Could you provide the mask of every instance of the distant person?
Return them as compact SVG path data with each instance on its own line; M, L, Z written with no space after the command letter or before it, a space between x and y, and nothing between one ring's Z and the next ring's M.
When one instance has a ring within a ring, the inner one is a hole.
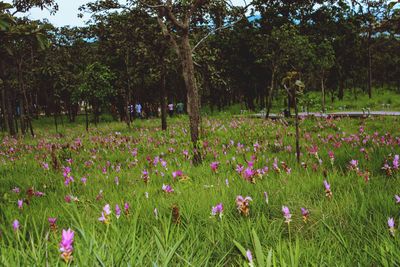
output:
M184 104L181 102L180 102L176 105L177 111L178 114L183 114L184 110Z
M174 106L171 102L169 105L168 103L168 110L170 117L172 117L174 112Z
M137 103L135 106L136 113L138 117L138 118L142 118L142 107L140 103Z

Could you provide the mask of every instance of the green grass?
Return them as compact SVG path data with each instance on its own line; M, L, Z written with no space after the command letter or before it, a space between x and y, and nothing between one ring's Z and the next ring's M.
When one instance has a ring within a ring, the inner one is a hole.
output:
M394 217L398 228L400 205L395 205L394 194L400 194L400 181L397 174L388 178L381 169L387 156L400 153L399 145L369 142L362 144L362 137L379 132L379 138L387 133L394 139L398 134L399 118L372 118L364 120L341 119L334 121L312 119L301 121L303 161L308 165L307 169L297 165L294 153L284 149L289 145L294 146L294 128L259 119L219 117L203 118L203 142L209 144L202 150L204 163L195 167L183 156L182 150L190 150L190 136L185 130L189 124L186 116L170 119L168 131L162 133L159 120L136 120L130 130L122 123L110 122L92 126L87 134L81 117L77 123L60 125L60 135L56 133L51 119L35 120L36 138L2 139L0 160L0 266L65 266L58 250L62 229L72 228L75 232L75 239L72 266L247 266L245 251L251 249L256 266L395 266L400 264L400 232L391 238L387 225L387 217ZM269 167L269 172L253 184L246 181L235 170L237 163L246 164L252 155L256 156L255 168ZM62 171L52 169L50 148L53 143L58 147L56 154L61 164L66 166L68 157L73 160L72 171L75 180L69 187L65 186ZM105 203L123 206L124 202L130 202L130 213L116 219L113 212L110 225L105 225L98 221ZM242 217L236 208L235 199L237 195L252 196L249 217ZM17 199L27 198L25 192L30 187L45 193L44 197L34 197L20 211L17 206ZM351 158L360 160L360 170L370 172L369 183L347 168ZM292 169L290 174L276 172L271 168L275 157L284 162ZM224 206L224 214L221 221L211 216L211 207L221 202ZM167 171L159 164L155 167L147 162L147 157L159 156L167 161ZM333 199L325 198L323 169L327 171L327 179L332 186ZM343 142L340 148L334 148L333 143L354 134L361 137L361 141ZM293 216L290 225L285 224L281 209L282 205L288 206ZM186 181L173 181L172 172L180 169L191 178ZM178 205L181 218L181 224L174 224L171 209L173 205ZM313 156L308 154L306 148L317 144L322 164ZM51 232L47 217L57 217L58 232ZM301 206L310 209L309 222L303 223L300 210ZM112 166L121 165L121 172L109 167L104 175L100 169L106 165L108 160ZM150 181L146 185L141 178L143 168L150 171ZM162 184L171 184L175 192L168 195L161 190ZM78 202L66 203L64 197L70 194L79 198ZM210 170L211 161L220 161L217 174ZM22 225L18 232L13 232L12 223L17 218ZM335 161L332 166L327 155L330 149L335 152ZM48 162L51 170L46 171L40 166L41 162ZM81 140L83 146L73 149L77 137ZM253 146L258 141L261 149L254 153ZM86 186L79 181L82 176L88 177ZM22 189L20 194L12 193L14 186ZM96 200L99 190L103 190L103 199ZM323 142L330 135L336 136L334 141ZM265 202L263 191L269 193L269 203ZM359 135L359 126L365 127L365 134ZM92 159L93 165L89 168L83 163ZM362 146L368 153L368 158L359 150ZM131 154L135 148L139 152L136 157ZM238 142L244 145L244 149L237 149ZM119 177L119 186L114 181L115 175ZM153 214L156 207L158 211L158 220ZM231 139L235 142L235 146L229 146Z

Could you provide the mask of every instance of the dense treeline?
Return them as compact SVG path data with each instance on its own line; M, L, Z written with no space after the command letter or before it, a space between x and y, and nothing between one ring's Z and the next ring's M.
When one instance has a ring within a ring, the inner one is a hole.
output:
M321 91L321 107L325 110L325 102L342 98L346 89L359 88L373 96L372 88L387 87L400 90L400 23L397 1L343 1L339 0L281 1L256 0L246 7L236 7L222 1L196 1L187 6L179 1L168 2L161 8L150 1L140 2L128 1L129 5L120 5L117 0L97 1L81 6L81 11L92 14L90 26L80 28L55 27L45 22L32 21L14 16L36 6L56 12L58 7L54 1L14 1L14 7L0 1L0 127L14 136L17 132L35 134L31 121L41 115L53 116L56 123L60 114L67 114L70 121L74 121L77 114L93 113L93 122L98 122L101 112L110 112L115 118L130 123L128 106L140 102L146 115L156 115L161 110L164 121L167 103L185 102L191 111L191 130L195 130L199 117L195 115L200 104L220 109L231 104L244 103L249 109L262 108L270 109L273 98L280 92L284 92L281 82L288 71L295 71L299 73L307 91ZM292 105L288 96L288 106ZM194 142L199 138L193 135Z

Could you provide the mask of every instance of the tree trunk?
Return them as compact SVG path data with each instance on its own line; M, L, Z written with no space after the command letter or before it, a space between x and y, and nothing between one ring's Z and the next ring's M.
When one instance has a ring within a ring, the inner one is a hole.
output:
M300 139L299 126L298 110L297 103L297 97L296 88L293 93L294 94L293 101L295 112L295 119L296 137L296 154L297 162L300 163L300 152L299 137Z
M371 28L368 33L368 69L368 85L367 83L368 89L368 94L370 100L372 97L372 66L371 49Z
M185 84L187 91L187 99L190 129L191 139L193 146L193 163L196 165L202 162L200 150L199 140L200 124L200 117L199 96L195 78L194 67L191 48L189 41L189 34L188 30L182 35L182 43L180 49L181 60L182 66L182 72Z
M3 122L4 128L3 126L4 131L8 131L9 130L7 114L6 99L6 90L3 86L2 90L2 94L1 99L2 97L1 109L3 113Z
M324 75L321 75L321 84L322 100L322 112L325 113L326 111L325 105L326 103L325 91L324 82Z
M86 102L85 105L85 113L86 127L86 131L88 132L89 123L88 114L88 110Z
M165 68L166 67L162 66L160 81L160 90L161 88L160 97L161 117L161 122L162 130L167 130L167 103L166 84L166 79Z
M268 119L269 117L270 110L272 106L272 98L274 89L275 77L275 69L273 69L272 72L271 79L271 83L269 92L268 96L267 105L266 115L265 118Z
M129 68L129 50L126 51L125 59L125 63L127 78L127 92L125 93L126 101L125 105L126 117L126 121L128 128L130 128L131 118L130 106L131 96L131 86Z
M341 77L339 76L340 79L339 84L339 91L338 96L339 100L343 100L344 94L344 84L343 77Z

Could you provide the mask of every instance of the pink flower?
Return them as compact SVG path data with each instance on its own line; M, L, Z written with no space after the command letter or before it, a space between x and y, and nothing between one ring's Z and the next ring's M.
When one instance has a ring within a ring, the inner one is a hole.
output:
M149 174L147 170L143 170L142 173L142 177L143 181L147 184L149 180L150 179Z
M162 190L166 193L173 193L174 191L174 189L169 185L164 185L163 183Z
M115 183L118 187L119 183L119 178L117 175L114 180Z
M23 200L19 200L17 201L18 207L21 211L23 208Z
M99 221L103 223L108 224L110 223L110 219L111 209L109 204L106 204L103 208L103 212L101 213L101 217L98 218Z
M309 215L309 210L305 208L304 209L302 206L301 211L303 217L303 221L306 223L308 219Z
M219 218L222 219L223 213L224 207L223 209L223 205L224 204L221 203L217 204L218 205L212 207L211 211L211 215L214 216L219 215Z
M44 162L43 161L41 165L44 170L49 170L49 164Z
M172 175L175 180L177 177L182 177L183 176L183 172L181 170L177 170L177 171L172 172Z
M396 204L400 204L400 196L399 195L395 195Z
M14 231L18 231L20 227L20 224L18 220L14 220L12 225L14 230Z
M121 210L118 204L116 204L115 207L116 218L119 219L119 218L121 214Z
M249 262L249 266L252 267L254 266L253 258L252 254L250 250L247 250L246 252L246 256Z
M212 171L215 172L216 172L219 166L219 162L212 162L210 165Z
M62 235L62 239L59 245L61 254L61 256L67 264L70 260L72 260L72 256L74 239L74 231L70 230L72 229L64 230L63 228Z
M16 194L19 194L20 192L20 188L16 187L11 190Z
M393 236L395 235L395 223L393 218L388 218L388 225L390 234Z
M124 211L127 216L129 213L129 207L130 207L128 202L125 202L124 205Z
M56 231L57 227L56 224L57 218L54 218L50 217L49 216L48 221L50 225L50 229L53 231Z
M82 177L81 180L81 182L85 185L86 185L87 179L86 177Z
M240 174L243 172L244 168L241 164L238 164L236 167L236 172Z
M399 160L399 155L395 155L394 157L393 164L393 169L398 170L400 165Z
M252 201L252 198L249 196L244 197L240 195L237 195L235 203L236 201L237 208L240 214L244 214L242 215L247 216L249 215L249 209L250 201Z
M330 184L325 180L324 179L324 184L326 196L329 198L333 197L332 196L332 193L330 188Z
M289 208L286 206L282 206L282 212L285 219L285 223L288 223L288 225L291 221L291 216Z

